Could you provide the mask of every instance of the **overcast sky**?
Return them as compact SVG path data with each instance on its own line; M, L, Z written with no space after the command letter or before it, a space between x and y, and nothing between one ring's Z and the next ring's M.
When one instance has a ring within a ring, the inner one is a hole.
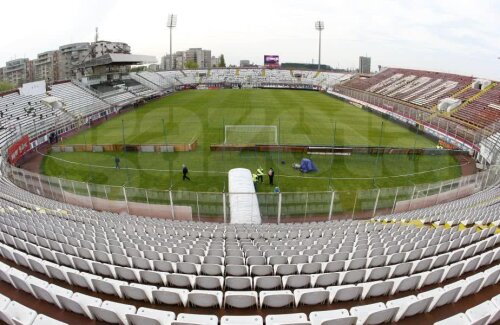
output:
M379 65L433 70L500 79L500 0L361 0L352 1L322 0L258 0L244 1L226 0L222 1L120 0L43 0L2 1L0 24L1 31L0 66L10 59L24 57L35 58L37 53L57 48L63 44L93 40L95 26L99 27L100 40L124 41L132 46L132 53L153 55L158 58L168 51L169 41L166 21L168 13L178 14L178 24L173 37L174 51L195 47L211 49L213 55L224 54L228 64L238 64L240 59L247 59L258 64L263 64L263 54L278 54L282 62L317 62L318 48L318 34L313 27L316 20L324 20L322 62L334 67L357 68L359 54L372 56L372 69Z

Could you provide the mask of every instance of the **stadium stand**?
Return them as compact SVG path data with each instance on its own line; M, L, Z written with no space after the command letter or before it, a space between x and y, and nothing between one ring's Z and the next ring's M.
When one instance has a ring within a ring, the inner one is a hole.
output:
M500 319L500 236L498 232L500 191L498 184L467 197L423 209L377 216L369 220L350 219L284 224L241 225L159 219L97 211L63 203L31 193L16 186L4 174L0 176L0 319L8 324L59 324L83 322L135 324L375 324L408 320L424 323L492 324ZM22 97L17 91L0 95L0 147L26 133L35 135L53 129L55 123L73 123L76 115L86 120L115 108L167 93L174 87L203 84L308 85L328 89L345 81L342 87L353 88L410 103L429 113L441 98L454 97L470 102L453 112L452 118L476 121L467 114L477 117L476 126L483 129L489 126L477 112L488 107L488 119L496 121L499 91L496 85L484 90L470 90L471 78L447 74L401 69L388 69L370 78L354 78L348 74L310 71L254 69L213 69L135 73L119 87L113 85L92 90L76 82L65 82L51 86L44 95ZM66 112L49 108L40 102L47 96L57 96L66 104ZM498 133L492 133L480 143L491 152L497 152Z
M336 321L348 319L363 324L379 323L413 316L455 303L490 286L497 286L500 273L500 234L494 235L496 226L477 231L475 226L462 230L456 226L435 229L400 223L378 223L350 220L280 225L231 225L163 220L107 213L84 209L46 199L14 187L6 178L1 178L0 203L0 250L1 254L0 279L37 299L92 319L114 323L134 324L137 320L174 319L176 313L155 308L154 303L188 311L193 307L220 310L216 315L204 316L188 313L177 313L177 320L196 319L204 325L205 317L239 325L242 316L223 315L226 308L246 310L251 323L262 323L262 315L255 314L256 306L271 320L273 308L301 308L351 302L350 309L314 311L309 314L310 323L320 323L317 319ZM3 297L4 305L0 315L29 322L38 317L36 311ZM492 189L458 202L461 207L479 205L498 195L498 190ZM487 311L482 307L464 311L468 320L497 317L496 309ZM484 212L498 223L497 209ZM437 210L453 212L455 207L439 206Z
M346 83L346 85L354 88L368 91L386 96L400 99L422 106L423 108L430 109L437 104L439 100L450 96L472 83L473 78L451 74L404 69L388 68L369 78L359 78Z
M465 121L481 128L486 128L494 121L498 121L500 118L500 85L496 85L489 90L483 93L480 97L469 102L463 107L456 112L452 114L453 117Z

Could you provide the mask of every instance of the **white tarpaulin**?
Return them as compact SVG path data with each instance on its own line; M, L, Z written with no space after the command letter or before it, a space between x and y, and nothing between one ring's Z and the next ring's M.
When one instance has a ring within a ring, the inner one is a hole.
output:
M49 107L53 109L61 109L65 106L64 105L61 99L57 97L51 96L49 97L45 97L40 101L48 107Z
M258 200L253 183L251 171L244 168L236 168L229 170L228 175L229 203L230 205L230 222L233 224L261 224L261 218Z
M46 84L44 80L43 81L39 81L22 84L24 85L19 89L20 95L25 96L31 95L32 96L44 94L46 93Z

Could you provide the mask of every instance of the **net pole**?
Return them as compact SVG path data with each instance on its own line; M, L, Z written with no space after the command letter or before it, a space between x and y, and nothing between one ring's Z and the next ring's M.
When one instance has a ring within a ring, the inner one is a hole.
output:
M223 166L224 170L226 170L225 161L225 150L226 140L224 136L224 142L222 150L222 154ZM226 128L225 122L225 118L223 116L222 123L222 135L225 136L226 134L225 130Z
M336 121L333 121L332 143L331 151L330 168L330 169L329 188L332 189L333 177L333 173L334 155L335 142L336 130Z
M415 162L416 154L416 146L417 140L419 129L418 122L417 125L417 129L415 133L414 143L413 146L413 152L412 159L414 174L415 172L415 168L416 160Z
M278 167L281 162L282 155L281 150L282 150L281 141L281 120L279 117L278 122L278 135L277 139L278 147ZM276 183L279 188L280 185L279 180L280 182L280 177L281 169L278 169L277 177Z
M89 153L87 149L87 143L86 136L85 132L83 133L84 139L85 149L87 164L88 171L87 172L88 175L86 176L88 177L87 182L90 182L92 178L91 177L91 171L90 160Z
M162 117L162 124L164 138L165 144L166 147L168 144L167 139L167 135L165 125L165 121Z
M165 119L162 119L162 125L164 137L165 145L165 152L163 153L168 162L169 168L168 167L169 173L169 179L170 183L172 179L172 167L173 169L171 158L168 154L168 149L167 151L168 144L167 133L167 129L165 125ZM170 184L170 189L172 186L172 184Z
M376 161L375 165L374 176L377 171L379 162L380 153L382 144L383 132L383 127L384 123L382 120L380 128L379 141L378 145Z
M130 178L129 174L127 158L126 154L125 135L124 119L122 119L122 139L123 151L123 155L125 162L125 166L127 179L127 183L130 183Z

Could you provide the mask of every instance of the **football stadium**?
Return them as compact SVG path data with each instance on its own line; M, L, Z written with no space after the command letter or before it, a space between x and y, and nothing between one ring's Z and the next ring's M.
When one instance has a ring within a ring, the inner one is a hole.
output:
M358 68L333 68L320 59L335 57L321 46L325 21L312 21L310 29L318 34L317 63L289 63L282 59L293 55L260 53L261 63L242 59L237 66L201 47L173 52L172 43L178 30L176 14L168 14L165 18L171 48L162 44L163 57L136 53L128 43L101 40L97 28L92 42L70 43L39 54L36 59L11 59L0 72L0 321L9 324L232 325L327 324L493 324L500 321L500 82L493 78L394 65L371 67L371 57L360 56ZM228 41L224 48L229 54L238 47ZM225 19L215 9L210 18Z

